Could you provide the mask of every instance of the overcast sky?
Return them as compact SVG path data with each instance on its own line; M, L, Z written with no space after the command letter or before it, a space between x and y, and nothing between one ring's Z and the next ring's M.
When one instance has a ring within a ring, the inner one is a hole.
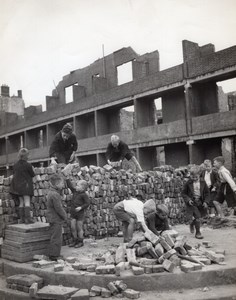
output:
M164 69L182 63L182 40L187 39L197 43L201 46L208 43L213 43L217 51L231 46L236 45L236 0L84 0L0 0L0 84L9 84L11 95L17 94L17 90L22 90L26 106L42 104L45 108L45 96L50 95L54 87L53 80L57 85L64 75L73 70L85 67L102 57L102 44L105 44L105 56L123 47L131 46L139 54L158 50L160 55L160 68ZM236 80L224 84L224 91L236 90Z

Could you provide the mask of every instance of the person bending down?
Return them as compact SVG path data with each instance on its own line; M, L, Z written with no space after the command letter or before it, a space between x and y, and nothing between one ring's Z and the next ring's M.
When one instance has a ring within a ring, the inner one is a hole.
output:
M155 234L158 236L159 235L164 231L167 230L171 229L170 228L168 220L168 216L169 212L167 206L163 204L159 204L161 205L157 205L156 212L154 212L148 215L146 219L147 225L150 230Z
M129 242L132 239L135 225L136 222L141 224L141 226L144 232L150 232L145 222L145 218L144 216L149 214L155 211L156 210L156 206L154 201L153 200L149 200L144 203L141 201L137 199L130 196L127 200L119 201L114 207L114 213L117 219L122 222L122 228L124 240L125 243Z
M128 161L132 160L135 165L138 172L142 172L142 169L139 163L134 155L131 151L126 143L121 140L120 140L119 136L115 135L111 135L111 142L108 144L106 152L106 157L108 164L116 168L120 168L123 160L125 157Z

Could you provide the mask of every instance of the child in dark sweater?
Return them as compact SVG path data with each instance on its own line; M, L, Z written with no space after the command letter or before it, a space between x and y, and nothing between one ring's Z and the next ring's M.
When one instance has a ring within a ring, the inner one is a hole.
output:
M64 180L61 176L57 174L53 174L50 178L50 183L51 187L50 188L47 197L47 217L50 224L51 230L51 235L49 249L49 258L55 261L59 258L62 244L62 226L65 221L67 221L67 215L62 205L62 201L61 192L65 185Z
M76 182L71 182L68 178L67 183L68 187L70 188L73 194L73 197L71 203L71 228L74 241L68 246L78 248L84 246L83 241L84 237L83 226L85 214L86 209L88 208L90 204L90 200L86 192L87 188L87 182L84 180L80 180Z

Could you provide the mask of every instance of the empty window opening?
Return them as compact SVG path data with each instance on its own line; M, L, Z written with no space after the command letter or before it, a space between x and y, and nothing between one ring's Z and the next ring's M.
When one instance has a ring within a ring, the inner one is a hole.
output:
M219 110L220 112L225 111L236 109L236 78L232 78L234 79L224 80L226 81L217 82L218 90L218 96Z
M162 110L162 98L158 98L154 100L155 105L156 109L156 120L157 124L159 124L163 123Z
M129 82L133 80L132 67L132 62L128 62L128 63L123 64L117 67L118 84L119 85Z
M120 110L120 123L121 131L129 130L133 130L134 128L134 107L133 105L131 106L125 107Z
M66 87L65 90L65 97L66 103L74 102L73 101L73 86L68 86L70 87Z

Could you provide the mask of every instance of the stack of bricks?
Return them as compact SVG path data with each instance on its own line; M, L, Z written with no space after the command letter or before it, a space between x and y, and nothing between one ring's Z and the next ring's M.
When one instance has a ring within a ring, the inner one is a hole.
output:
M42 288L43 284L43 278L33 274L19 274L8 277L7 276L6 282L7 280L7 287L11 289L18 290L27 293L29 293L32 285L33 287L36 283L39 288Z
M166 204L169 209L170 224L184 223L184 203L181 194L181 190L185 174L175 171L171 166L165 166L156 168L152 171L148 171L140 173L134 173L128 170L121 170L117 171L108 165L103 167L91 166L79 167L77 164L67 166L63 165L35 168L36 175L33 179L34 187L34 195L31 201L32 215L36 221L47 222L46 213L46 197L48 193L50 175L56 172L64 174L64 177L76 180L85 179L88 183L88 188L87 192L91 200L90 208L86 212L84 227L85 237L92 236L96 238L115 235L120 231L120 224L115 217L113 212L113 208L116 203L122 200L129 194L133 196L141 195L144 200L152 198L156 201L156 204ZM18 202L10 196L9 191L10 178L4 178L0 187L0 197L2 200L2 212L0 224L5 225L17 222L17 216ZM63 204L69 218L72 194L69 188L65 188L62 194ZM71 243L71 232L69 226L65 224L63 238L64 244Z

